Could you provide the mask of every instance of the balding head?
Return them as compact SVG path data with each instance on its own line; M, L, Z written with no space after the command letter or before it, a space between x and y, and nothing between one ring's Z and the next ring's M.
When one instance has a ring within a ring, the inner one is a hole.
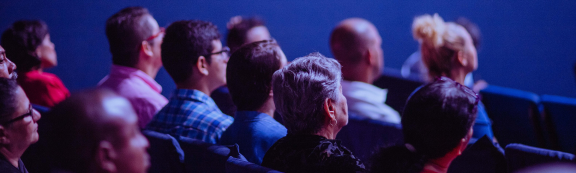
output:
M349 76L354 76L358 74L351 75L352 71L368 70L370 71L368 75L380 74L383 64L383 52L381 48L382 40L375 26L367 20L359 18L349 18L339 23L332 32L330 39L330 47L335 58L341 63L343 67L342 71L345 79ZM354 79L346 79L350 81Z
M47 117L46 143L49 148L50 154L55 168L76 172L146 172L149 162L148 156L146 152L148 145L147 141L140 132L137 125L137 117L129 101L108 90L89 90L72 95L72 96L66 100L54 107Z

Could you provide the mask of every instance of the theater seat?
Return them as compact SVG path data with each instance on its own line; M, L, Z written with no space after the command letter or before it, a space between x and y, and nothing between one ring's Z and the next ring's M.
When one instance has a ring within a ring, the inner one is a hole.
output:
M538 106L540 99L536 94L529 92L508 88L490 85L480 92L488 115L491 119L493 121L492 126L494 134L498 141L503 146L512 143L521 143L534 146L544 147L546 146L540 118L540 113Z
M280 173L280 172L269 168L263 167L253 163L240 159L232 157L231 157L227 160L226 165L226 173Z
M148 171L150 173L180 173L184 172L184 153L179 144L177 140L170 135L152 131L146 130L142 132L146 137L149 141L150 145L148 152L151 158L151 165Z
M185 154L185 160L184 158L185 168L186 172L205 173L226 173L226 163L230 155L231 151L228 147L214 144L206 143L200 140L193 139L185 137L180 137L179 141L182 148Z
M576 99L558 96L546 95L541 96L542 105L544 106L544 112L545 122L553 149L561 150L561 151L573 153L576 152L576 140L575 136L576 132L576 127L574 124L576 121Z
M540 164L548 163L553 162L574 162L574 155L568 153L552 150L545 149L534 147L529 146L521 144L509 144L505 149L505 154L507 159L509 172L513 172L524 168Z
M358 117L357 115L349 114L349 118L348 125L344 126L337 135L337 139L340 139L345 147L352 151L354 155L364 161L368 160L374 150L381 146L386 146L398 144L403 144L403 136L400 124L396 124L390 123Z
M386 101L385 103L397 111L402 115L406 101L413 91L425 83L417 76L411 76L407 78L402 77L400 71L395 69L385 68L382 74L373 84L378 87L388 90Z

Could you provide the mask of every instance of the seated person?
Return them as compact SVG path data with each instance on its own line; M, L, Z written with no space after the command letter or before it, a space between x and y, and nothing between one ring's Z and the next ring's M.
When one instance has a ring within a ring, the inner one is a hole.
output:
M161 94L162 88L154 79L162 65L161 58L160 47L164 33L156 21L146 8L140 7L128 7L121 10L106 20L106 34L109 44L112 57L112 65L110 73L99 82L98 87L110 89L129 100L138 117L138 124L140 128L144 128L158 111L167 104L168 100Z
M381 47L382 40L375 26L367 20L358 18L351 18L343 21L333 30L330 39L330 47L335 57L342 65L342 75L344 79L342 82L343 95L347 98L349 111L355 115L391 123L400 123L400 116L398 112L386 104L387 90L376 87L372 84L381 74L383 67L383 51Z
M342 94L341 77L341 66L336 60L327 58L319 53L313 53L304 57L298 58L288 65L275 72L272 78L273 98L278 112L281 116L288 131L288 135L280 139L267 151L263 159L262 166L284 172L343 172L366 172L363 163L350 152L346 147L342 146L340 141L335 139L338 133L348 122L348 113L346 99Z
M243 45L249 43L259 41L272 39L268 30L264 24L264 21L263 21L257 17L243 18L240 16L233 16L227 24L228 32L226 39L226 42L231 52L235 51ZM211 96L222 112L228 115L235 115L237 108L234 104L230 95L228 88L226 86L222 86L212 92Z
M477 53L470 35L464 27L452 22L444 22L442 18L437 14L433 16L427 14L415 18L412 28L414 37L419 41L422 55L422 59L428 70L429 79L435 79L444 76L449 78L465 86L465 79L467 74L477 69L478 66ZM474 133L473 137L474 141L486 135L491 139L493 138L492 125L484 108L484 105L480 102L478 106L478 115L474 127Z
M37 121L41 118L40 113L33 109L30 102L22 88L17 85L17 80L5 78L0 78L0 172L7 173L28 173L28 172L24 164L20 158L28 147L32 144L37 142L39 138Z
M251 43L243 46L232 54L226 71L227 75L227 83L233 100L238 109L234 117L235 119L231 126L223 134L220 143L226 145L232 145L236 143L240 145L240 151L249 161L260 165L267 150L279 139L287 135L287 129L273 118L275 109L272 91L272 76L274 72L286 65L287 59L277 43L273 40L268 40Z
M234 119L230 116L223 114L213 101L208 95L217 88L226 84L226 65L228 61L228 55L229 49L221 46L220 35L216 26L209 22L194 20L173 22L166 30L166 34L163 41L162 47L162 61L166 70L176 84L177 89L173 93L167 105L161 109L148 125L147 129L176 136L182 136L200 140L213 144L217 144L222 134L232 123Z
M401 121L405 145L384 148L374 154L371 169L375 173L416 173L423 172L446 173L451 162L464 151L472 135L473 131L472 126L475 120L477 111L478 96L470 89L448 78L444 77L426 85L414 92L407 102Z
M147 151L149 145L147 140L141 133L139 128L136 114L128 100L107 89L80 91L53 108L45 118L47 127L43 137L50 160L45 160L52 165L53 171L80 173L90 172L99 173L146 173L150 163Z
M13 63L8 57L7 59L6 53L3 47L1 45L0 48L0 78L7 78L11 79L16 80L18 75L15 73L16 67L15 63Z
M43 21L36 20L30 21L23 20L16 22L2 34L1 40L7 55L18 67L17 71L19 75L18 82L29 97L31 103L46 107L52 107L71 95L60 79L56 75L42 71L45 69L57 66L57 58L54 43L51 42L48 27Z

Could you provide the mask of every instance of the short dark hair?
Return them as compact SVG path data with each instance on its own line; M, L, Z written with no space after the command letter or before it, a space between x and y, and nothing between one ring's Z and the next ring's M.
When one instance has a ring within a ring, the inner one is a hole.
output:
M242 20L238 23L231 26L228 31L226 42L227 46L230 48L231 52L233 52L240 48L242 45L246 44L247 36L247 32L251 29L258 26L264 26L265 24L263 20L258 17L252 17L248 18L242 18Z
M13 23L8 29L3 32L1 40L3 46L6 52L7 57L16 64L19 72L27 72L41 65L41 60L36 54L36 50L42 43L45 37L49 34L49 30L47 26L44 21L38 20L21 20Z
M0 122L3 122L8 120L14 114L17 109L16 93L18 86L16 79L0 78Z
M210 22L197 20L184 20L172 23L167 29L161 47L162 62L165 69L176 83L184 82L185 81L192 76L193 68L197 62L199 57L204 55L209 54L213 51L212 41L220 39L220 35L216 26ZM211 56L204 57L208 63L211 63Z
M228 62L226 72L227 84L234 103L237 106L238 110L251 111L259 109L266 101L272 88L272 76L274 72L281 68L282 53L278 44L273 40L266 40L251 43L243 46L233 53Z
M476 49L479 49L482 41L480 29L476 24L472 22L468 19L464 17L458 17L455 21L455 23L464 27L470 35L472 39L474 45Z
M151 15L147 9L142 7L128 7L121 10L106 20L106 35L110 46L110 50L112 57L113 64L130 67L134 67L139 61L139 52L141 43L149 36L153 35L153 28L148 27L142 20L145 20L144 16Z
M379 172L420 172L428 160L442 157L459 145L461 139L465 137L473 125L476 118L478 99L477 95L470 89L446 77L443 77L431 83L426 85L414 92L407 102L402 118L402 127L405 143L411 145L414 149L409 149L406 145L384 148L377 152L373 155L372 171Z

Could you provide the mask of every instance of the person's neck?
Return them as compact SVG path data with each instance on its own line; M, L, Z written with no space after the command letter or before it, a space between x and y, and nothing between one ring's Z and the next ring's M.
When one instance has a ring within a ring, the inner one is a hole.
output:
M322 128L322 130L320 130L320 131L315 134L321 136L322 136L328 139L335 139L337 134L337 133L333 128L332 126L328 126L327 128Z
M270 96L265 103L257 110L256 111L267 114L272 117L274 117L275 107L272 96L271 98Z
M19 166L18 162L20 158L24 152L25 151L12 151L15 150L19 150L17 149L9 149L5 147L1 147L3 148L0 148L0 154L2 154L14 167L18 168Z
M459 68L461 69L456 69L452 70L450 76L448 77L455 81L463 85L464 85L464 82L467 74L469 73L465 71L466 70Z
M142 71L152 78L155 78L160 68L161 67L156 67L152 64L139 63L133 68L135 68Z
M176 84L177 88L178 89L182 89L197 90L209 96L217 87L210 87L207 83L207 81L201 80L189 80L189 81L178 84Z
M346 67L342 67L342 75L344 79L344 80L351 81L356 81L372 84L375 78L370 70L370 68L366 67L352 67L348 68Z
M448 153L446 156L439 158L429 160L424 166L424 170L421 172L429 172L442 173L446 173L452 161L455 157Z

